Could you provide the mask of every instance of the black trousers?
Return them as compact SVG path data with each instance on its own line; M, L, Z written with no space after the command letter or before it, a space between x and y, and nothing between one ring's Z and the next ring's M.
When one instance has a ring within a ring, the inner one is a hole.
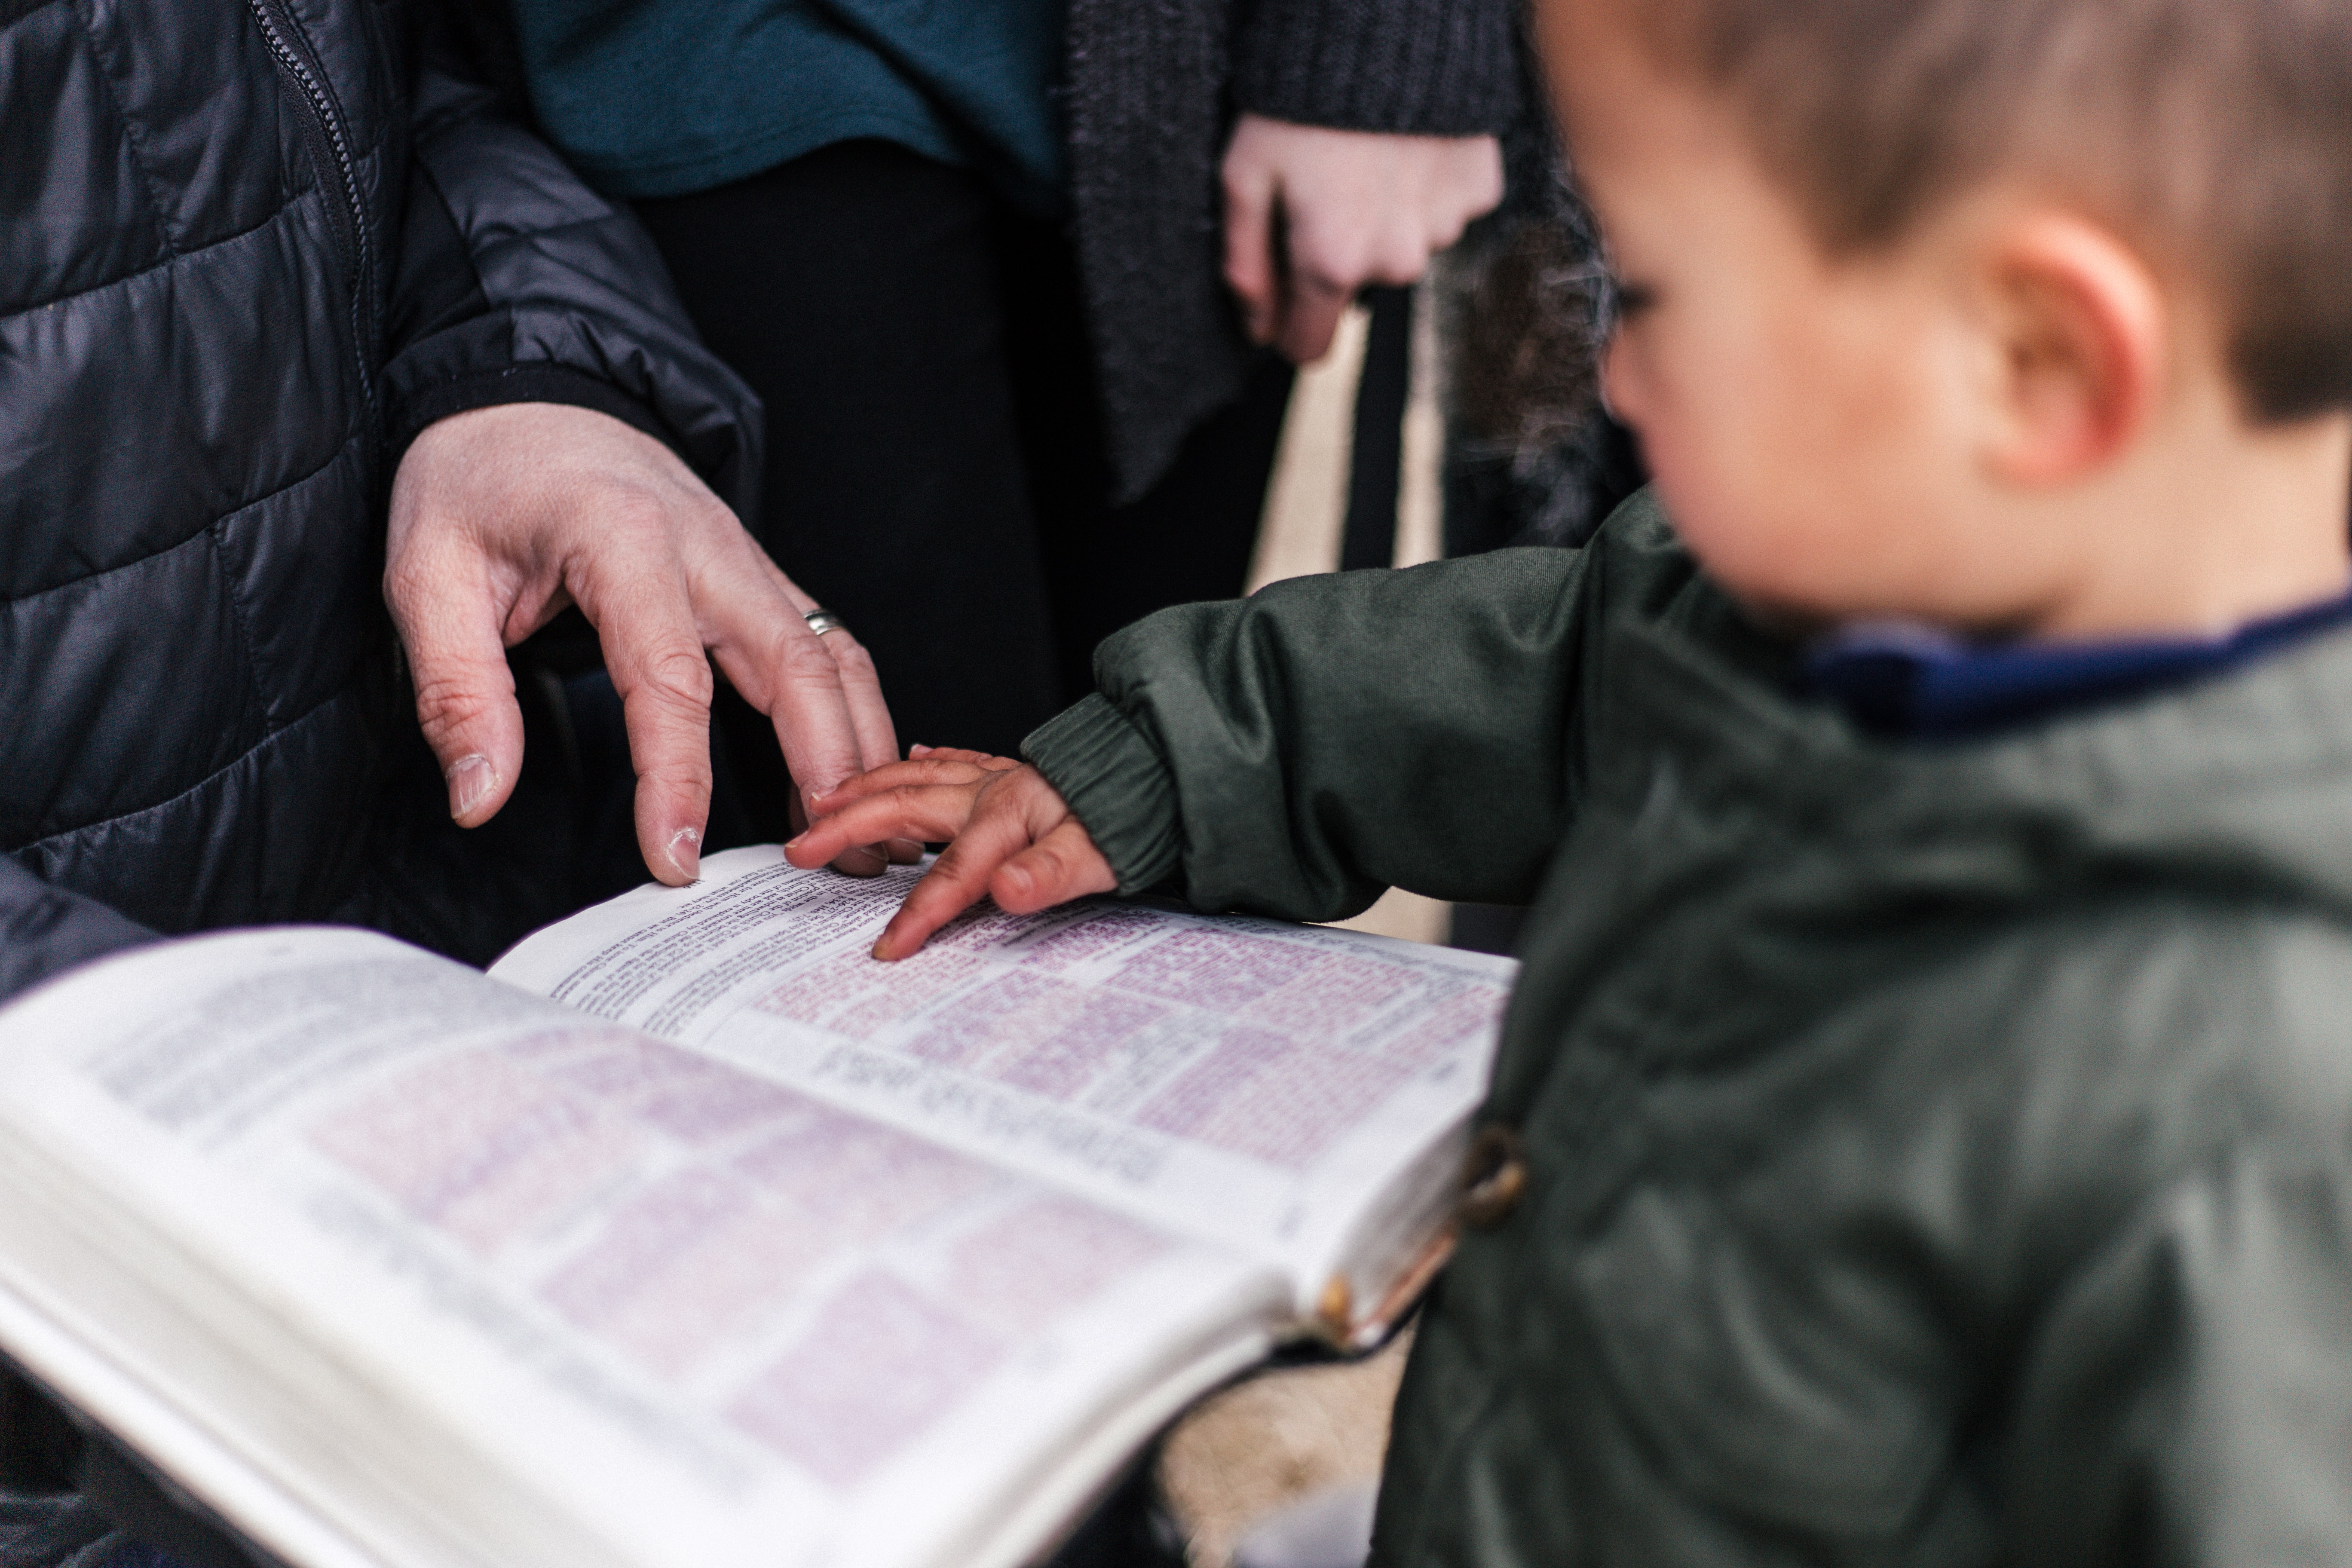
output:
M1173 471L1139 502L1114 508L1075 259L1059 227L1012 213L980 177L878 141L841 142L734 185L637 205L703 337L758 393L766 405L768 456L758 535L786 573L848 623L876 658L901 741L1012 752L1026 731L1091 689L1090 654L1103 637L1160 606L1241 592L1289 391L1291 369L1270 353L1241 401L1197 429ZM730 746L739 768L752 745Z

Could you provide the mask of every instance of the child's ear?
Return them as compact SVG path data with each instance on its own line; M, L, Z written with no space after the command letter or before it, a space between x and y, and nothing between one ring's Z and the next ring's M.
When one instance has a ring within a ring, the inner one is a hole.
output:
M2080 479L2113 463L2131 447L2161 401L2166 368L2165 297L2158 280L2133 250L2103 227L2069 215L2042 212L2003 226L1985 254L1993 340L1995 417L1986 457L1995 478L2010 483L2039 487Z

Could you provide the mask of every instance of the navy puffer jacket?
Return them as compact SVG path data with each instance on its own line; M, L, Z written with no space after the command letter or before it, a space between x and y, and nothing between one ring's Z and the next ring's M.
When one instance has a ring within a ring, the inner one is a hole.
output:
M739 507L757 473L758 405L693 339L635 221L588 192L544 146L500 117L492 96L446 70L429 26L404 0L0 0L0 997L131 931L119 916L158 931L320 917L338 906L362 874L367 820L386 752L415 729L380 593L388 477L407 440L431 420L474 406L536 399L595 406L666 438Z

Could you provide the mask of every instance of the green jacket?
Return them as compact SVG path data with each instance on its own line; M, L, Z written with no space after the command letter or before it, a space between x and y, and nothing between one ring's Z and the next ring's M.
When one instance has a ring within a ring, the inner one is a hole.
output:
M1098 695L1039 731L1028 747L1132 889L1171 885L1198 905L1324 921L1359 910L1383 887L1535 905L1486 1118L1523 1136L1526 1196L1490 1229L1470 1230L1425 1315L1399 1402L1376 1535L1376 1564L2149 1564L2352 1563L2352 634L2327 635L2210 681L1963 746L1887 743L1786 692L1790 649L1753 631L1694 567L1654 504L1637 498L1582 552L1530 552L1277 584L1247 601L1166 611L1104 646Z

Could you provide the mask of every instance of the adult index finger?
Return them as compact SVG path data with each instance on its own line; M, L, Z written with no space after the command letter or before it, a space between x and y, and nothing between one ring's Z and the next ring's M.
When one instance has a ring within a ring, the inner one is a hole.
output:
M642 854L655 878L670 885L684 885L698 877L700 846L710 798L709 710L715 682L683 578L672 559L652 552L616 552L605 559L613 579L581 585L574 593L598 631L608 671L622 700L632 762L636 773L635 824Z

